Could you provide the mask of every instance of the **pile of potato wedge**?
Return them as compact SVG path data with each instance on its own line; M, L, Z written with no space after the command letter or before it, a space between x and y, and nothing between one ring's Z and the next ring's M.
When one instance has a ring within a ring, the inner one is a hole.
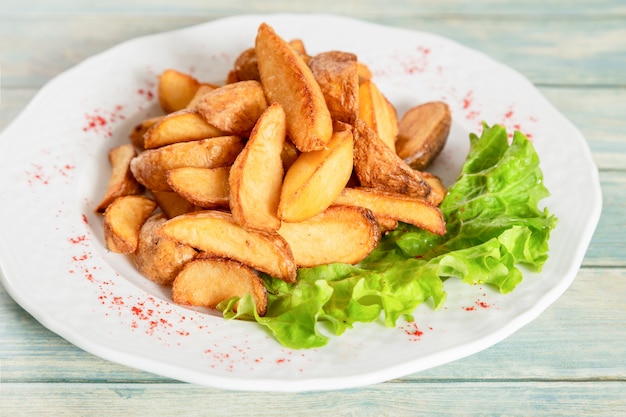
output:
M398 222L408 223L440 235L447 231L439 206L447 191L438 178L424 170L442 149L448 137L451 121L449 107L441 101L416 105L399 118L395 108L377 87L367 66L352 53L332 50L309 56L301 40L285 41L265 22L259 26L254 46L239 54L223 85L202 82L190 75L169 68L158 77L158 96L163 115L144 120L130 132L130 142L110 150L111 174L106 191L95 211L102 214L105 240L108 250L130 255L139 271L155 283L172 286L172 297L175 303L215 308L221 301L251 293L260 316L266 312L267 293L258 272L295 283L298 268L338 262L355 264L365 258L378 244L382 234L397 227Z

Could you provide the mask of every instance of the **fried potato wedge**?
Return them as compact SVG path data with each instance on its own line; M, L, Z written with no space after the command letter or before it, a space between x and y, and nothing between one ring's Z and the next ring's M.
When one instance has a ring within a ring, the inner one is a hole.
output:
M169 220L158 229L157 233L161 236L169 238L181 243L189 245L212 256L224 257L236 260L257 270L288 282L295 282L296 274L296 266L293 258L293 254L286 241L279 234L245 229L235 222L230 213L208 210L178 216Z
M433 205L424 199L411 197L404 195L377 190L366 188L345 188L335 200L334 204L341 205L363 207L371 210L378 218L395 220L410 224L438 235L442 235L446 233L446 228L442 213L439 208Z
M310 69L301 56L267 24L263 23L259 26L255 43L255 47L261 81L264 91L269 103L278 102L283 108L286 114L288 135L299 150L305 152L322 149L326 147L333 133L332 119L321 90Z
M395 143L399 128L397 113L393 105L387 99L372 80L368 80L361 83L359 87L359 93L358 115L360 119L364 121L377 133L380 138L389 148L395 152Z
M232 164L243 147L243 140L237 136L221 136L197 141L178 143L144 151L131 161L131 171L138 182L150 190L163 191L172 191L167 181L167 171L172 169L185 167L214 168Z
M450 132L451 124L451 114L448 106L445 102L435 101L416 106L408 110L400 120L399 129L396 145L397 155L412 167L419 170L424 170L440 153L444 147Z
M157 235L156 231L161 224L165 223L168 219L163 213L157 213L152 215L146 220L141 228L139 235L137 248L132 255L132 259L139 272L152 281L158 284L167 285L171 285L174 280L184 265L191 260L195 258L198 253L196 250L189 246L181 244L169 239L165 239Z
M153 126L145 132L143 146L146 149L152 149L176 143L200 140L224 135L224 133L217 128L207 123L205 119L196 112L192 110L186 109L171 113L155 122Z
M158 206L168 219L183 214L199 210L200 208L189 201L174 191L159 191L151 190L151 193Z
M103 213L110 204L118 197L126 195L140 194L143 190L143 186L136 181L130 169L130 162L137 154L132 144L124 144L109 150L108 157L112 168L111 173L105 193L102 199L94 211L98 213Z
M386 145L382 141L373 129L360 119L355 122L354 147L354 168L360 182L361 186L402 194L414 197L428 197L431 191L428 183L420 176L419 172L411 168Z
M330 51L320 53L310 58L308 64L322 91L332 118L339 121L352 124L359 115L358 104L359 106L359 82L357 58L355 54L339 51Z
M159 76L158 89L158 96L159 102L163 110L168 113L184 109L196 93L201 84L197 79L192 76L173 69L167 69Z
M167 171L167 182L174 191L197 207L206 208L229 208L230 192L228 180L231 167L229 166L215 168L205 168L185 167L174 169Z
M252 269L236 261L222 258L204 258L200 257L186 264L174 281L172 287L172 297L174 302L179 304L214 308L221 302L236 297L242 297L247 294L251 295L255 303L257 312L261 316L265 314L267 306L267 292L261 280Z
M206 94L220 87L210 84L202 84L198 89L193 97L187 105L185 109L191 110L195 110L198 103L204 96Z
M320 213L330 206L336 197L349 181L352 171L353 163L353 135L351 129L335 131L326 149L302 153L290 167L283 180L278 209L278 216L282 221L295 222L303 221Z
M230 207L232 215L236 222L247 228L269 231L276 231L280 226L280 221L277 216L277 212L284 172L281 156L284 146L286 134L286 127L285 114L282 108L277 102L268 107L258 120L243 150L232 165L229 178L230 198Z
M307 52L305 46L305 45L302 39L291 39L288 43L291 48L296 52L302 56L307 56Z
M428 201L434 205L439 206L447 194L447 190L440 178L433 174L427 171L421 171L420 174L423 179L428 183L431 189L431 193L429 194Z
M153 200L141 195L129 195L116 198L107 208L104 214L104 224L103 222L105 242L108 249L113 252L127 254L135 251L138 244L140 230L143 224L150 215L156 209L156 204Z
M227 83L250 80L260 81L260 76L258 66L258 62L256 53L256 49L253 47L245 50L236 58L233 69L231 70L227 79ZM296 52L302 56L306 56L306 50L303 41L299 39L295 39L288 42L290 47Z
M286 140L284 144L283 149L281 153L281 157L283 164L284 171L288 170L291 165L293 164L300 154L300 153L293 143L289 140Z
M134 146L142 150L144 149L144 137L148 130L149 130L158 122L164 118L164 116L156 116L144 120L135 126L129 135L129 139Z
M292 250L296 264L300 267L313 267L319 265L337 262L356 264L367 256L377 245L381 236L375 215L369 210L360 207L338 206L332 206L319 214L304 221L295 223L283 222L278 232L287 242Z
M239 81L253 80L260 81L260 78L258 66L258 62L255 48L253 47L243 51L235 60L233 71L236 76L236 80Z
M226 133L247 137L250 133L258 119L267 106L265 95L260 82L253 80L232 83L218 88L207 93L197 102L196 109L201 116L211 125Z
M361 63L359 60L357 69L359 80L359 84L363 83L363 82L371 79L372 75L371 71L367 65L362 62Z

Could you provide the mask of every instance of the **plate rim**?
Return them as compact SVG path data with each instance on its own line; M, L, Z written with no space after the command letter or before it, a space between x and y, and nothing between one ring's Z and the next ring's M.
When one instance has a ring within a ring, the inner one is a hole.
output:
M279 13L277 14L254 14L225 17L186 27L142 36L126 40L87 58L55 76L41 87L30 101L0 134L0 143L8 136L29 112L55 84L81 70L90 62L106 56L133 43L140 43L152 38L165 37L178 33L191 32L213 23L245 19L282 19L294 17L309 19L324 19L349 20L355 23L402 32L427 35L480 55L492 62L511 71L526 81L538 92L535 86L516 70L500 63L482 52L463 45L456 41L439 35L421 31L385 25L343 16L320 14L307 14ZM301 391L338 389L368 385L399 377L451 362L450 360L442 359L432 366L407 372L401 369L405 364L396 365L394 369L390 369L338 378L329 383L329 379L314 377L295 380L286 380L279 378L259 378L253 379L227 378L217 375L211 375L208 382L206 373L185 371L186 381L199 384L229 389L255 391L261 385L270 384L269 391ZM160 363L160 369L153 368L151 359L139 358L127 352L111 351L97 343L74 332L62 323L52 321L13 285L14 276L7 275L3 252L0 250L0 281L9 295L26 311L45 327L76 346L98 357L133 368L170 378L181 379L177 367ZM585 156L590 164L592 181L597 187L592 190L596 201L592 207L591 216L580 236L585 236L585 243L577 246L577 254L581 263L599 221L602 210L602 193L599 180L599 172L591 153L588 143L571 121L564 117L560 113L548 100L544 98L547 105L577 132L579 145L583 147ZM535 319L565 292L574 280L580 265L571 264L565 276L570 279L560 281L558 286L544 296L543 308L527 311L515 319L522 324L514 326L507 326L483 339L491 339L487 344L491 346L506 338ZM474 354L485 349L485 340L476 340L470 347L463 345L453 360L457 360ZM319 386L319 380L323 380L324 386Z

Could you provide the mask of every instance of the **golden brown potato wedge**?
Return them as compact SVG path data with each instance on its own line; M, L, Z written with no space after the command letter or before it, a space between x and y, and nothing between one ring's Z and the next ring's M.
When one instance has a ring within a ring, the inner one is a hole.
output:
M338 262L355 264L365 258L378 244L380 237L380 233L376 217L370 210L359 207L339 206L332 206L321 213L305 221L294 223L283 222L278 232L287 242L292 250L296 264L300 267L311 267L319 265Z
M227 78L227 84L229 83L241 81L252 80L260 81L260 76L258 66L258 62L255 48L253 47L245 50L236 58L233 69L229 72L229 76ZM299 39L295 39L288 42L291 48L302 56L306 56L306 52L303 41Z
M206 94L220 87L210 84L202 84L198 89L193 97L187 105L185 109L194 110L198 103L204 96Z
M199 257L185 265L174 281L172 288L172 297L174 302L179 304L214 308L221 302L236 297L242 297L248 293L252 296L256 306L257 313L261 316L265 314L267 305L267 291L261 280L252 269L236 261L223 258L209 258Z
M367 65L362 62L359 61L357 70L359 79L359 84L372 78L372 74L371 71Z
M398 132L398 120L397 113L393 105L387 99L372 80L367 80L360 84L359 89L359 95L358 114L359 118L367 123L377 134L380 138L389 148L395 152L395 143Z
M176 143L192 141L210 138L224 135L224 133L215 127L207 123L205 119L196 112L188 109L184 109L167 115L159 120L145 133L143 147L146 149L152 149Z
M303 221L320 213L330 206L336 197L346 185L351 176L353 164L353 137L351 129L335 131L327 148L322 150L302 153L288 170L283 181L278 210L278 216L282 221L295 222Z
M126 254L134 252L137 248L140 230L143 224L156 207L156 203L152 200L144 196L138 195L129 195L116 198L107 208L104 214L104 235L107 248L113 252Z
M143 187L135 179L130 170L130 161L137 155L132 144L124 144L110 150L108 156L112 169L107 188L105 194L95 210L98 213L103 213L110 204L118 197L125 195L139 194L143 191Z
M196 250L189 246L178 243L172 240L157 236L156 231L161 224L165 223L168 219L163 213L157 213L152 215L146 220L141 228L139 235L137 249L132 255L133 262L139 271L146 277L158 284L171 285L177 275L185 264L196 257L198 253Z
M252 80L260 81L260 77L259 73L256 52L254 47L245 50L237 57L235 61L233 70L237 81L241 81Z
M322 91L332 118L339 121L352 124L355 121L359 113L358 107L359 103L359 83L357 57L352 53L337 51L328 51L316 55L310 58L308 64Z
M332 120L322 92L310 69L299 54L292 49L269 25L262 23L258 29L255 46L260 76L264 91L269 103L278 102L283 108L286 114L288 135L299 150L304 152L322 149L327 146L333 132Z
M158 206L168 219L183 214L201 209L174 191L157 191L151 190L151 193Z
M216 168L205 168L185 167L174 169L167 171L167 181L171 188L178 194L183 197L194 205L203 208L229 208L230 192L228 181L231 166L225 166Z
M143 150L144 146L144 137L148 130L149 130L158 122L164 118L164 116L156 116L144 120L135 126L129 135L130 141L135 147Z
M196 105L196 111L211 125L226 133L247 137L258 119L267 106L265 95L261 85L258 81L251 80L232 83L218 88L203 95Z
M288 43L291 48L300 55L303 56L307 56L307 52L304 43L301 39L293 39L288 42Z
M300 153L293 143L289 140L286 140L283 149L281 153L281 157L283 164L284 171L287 171L292 164L293 164L300 154Z
M439 206L447 194L447 189L443 184L440 178L431 173L427 171L423 171L419 173L423 179L428 183L431 189L431 193L429 194L428 201L434 205Z
M407 111L400 120L400 126L396 144L397 154L412 167L419 170L424 170L440 153L444 147L448 137L451 125L451 114L447 103L437 101L415 106Z
M237 136L221 136L197 141L178 143L144 151L131 161L131 171L138 182L150 190L161 191L172 191L167 181L166 174L168 170L185 167L214 168L232 164L243 147L243 140Z
M355 122L354 149L354 168L361 185L365 187L378 189L416 197L428 197L430 193L430 187L417 171L413 170L386 145L382 141L373 129L360 119Z
M395 220L414 225L418 227L439 235L445 234L446 228L441 211L438 208L422 198L415 198L404 195L366 188L345 188L335 200L335 204L342 205L362 207L370 209L378 218Z
M188 245L205 252L209 255L230 258L277 278L290 282L295 282L296 274L296 267L291 250L285 240L279 234L252 230L246 230L235 222L230 213L208 210L178 216L169 220L158 229L157 234Z
M387 233L387 232L395 230L398 226L398 221L394 219L387 218L378 216L377 219L378 224L381 234Z
M237 74L234 69L231 69L227 74L224 85L225 84L229 84L241 81L244 81L240 79L239 79Z
M243 150L239 155L232 166L229 177L230 199L230 208L235 221L246 228L270 231L276 231L280 226L280 221L277 216L277 211L281 190L284 171L281 156L284 146L286 134L286 127L285 114L282 108L277 102L268 107L258 120Z
M191 75L183 73L173 69L167 69L159 76L158 91L159 102L163 110L168 113L180 110L185 108L189 102L194 96L201 83Z

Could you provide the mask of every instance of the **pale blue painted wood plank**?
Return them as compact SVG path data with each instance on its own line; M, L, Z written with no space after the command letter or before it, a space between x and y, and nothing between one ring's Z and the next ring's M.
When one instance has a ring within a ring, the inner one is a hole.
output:
M395 0L391 2L382 2L378 0L346 0L339 2L332 0L320 0L313 2L282 1L260 2L245 0L230 0L226 2L188 0L173 1L169 0L151 0L148 8L143 0L116 0L92 3L74 0L58 0L54 2L43 0L5 0L0 7L0 13L54 14L59 13L115 13L166 14L212 13L219 12L227 14L258 13L299 12L334 13L362 16L399 16L431 14L445 14L464 15L468 14L493 15L562 15L569 16L582 14L589 15L611 15L626 13L626 7L621 0L598 0L591 2L584 0L567 1L557 0L526 0L518 2L504 2L496 0L469 1L459 0Z
M311 416L397 416L527 416L572 416L585 417L622 416L626 414L626 381L585 382L506 382L486 382L464 383L449 382L416 384L400 382L359 389L329 392L289 393L236 392L215 390L183 384L3 384L3 410L13 417L40 415L68 417L94 415L121 416L137 415L157 417L184 416Z
M626 170L626 107L626 88L565 88L539 87L543 95L567 118L579 129L588 142L597 165L602 170Z

